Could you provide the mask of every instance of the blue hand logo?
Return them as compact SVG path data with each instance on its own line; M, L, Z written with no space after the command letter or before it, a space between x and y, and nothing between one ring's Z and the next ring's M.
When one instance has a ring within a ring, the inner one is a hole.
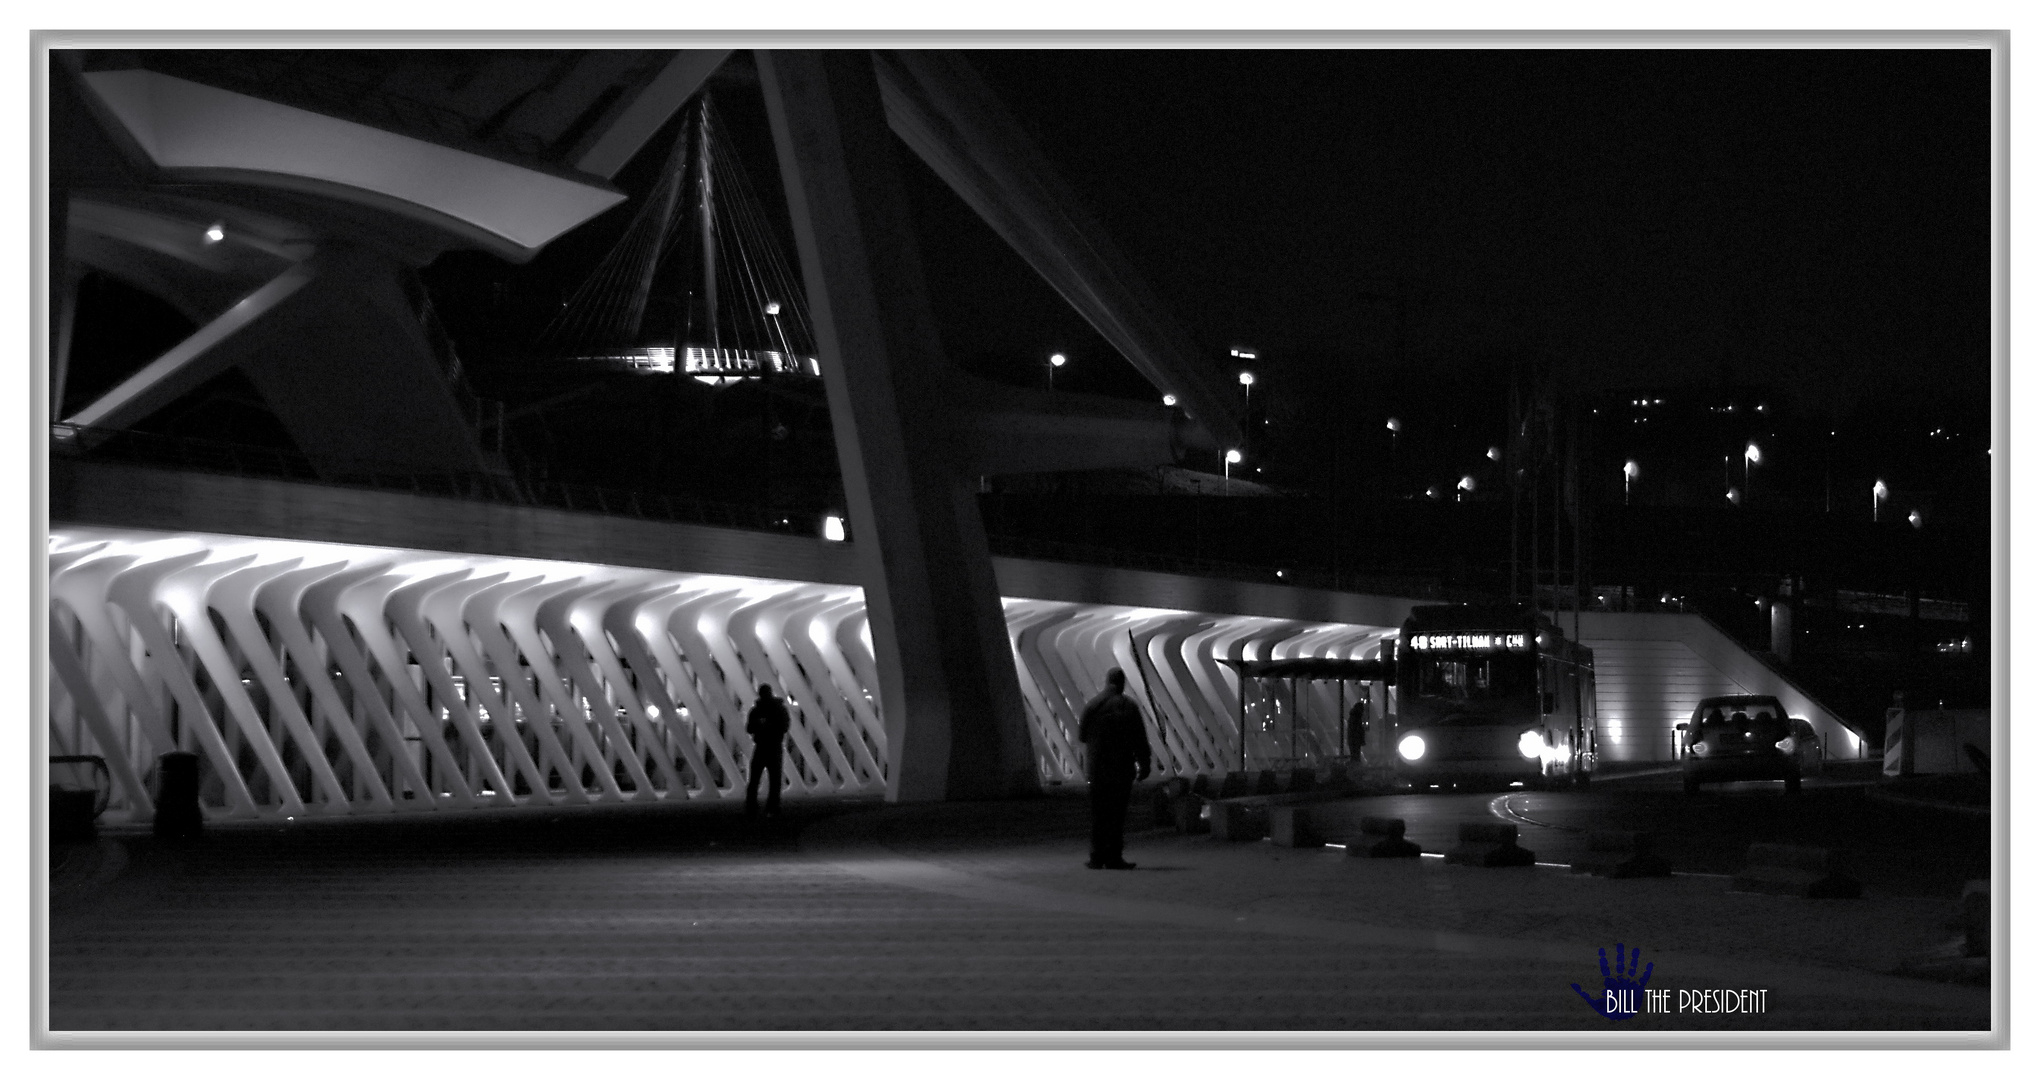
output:
M1641 949L1628 950L1626 972L1624 968L1626 948L1618 942L1614 967L1611 971L1605 948L1599 950L1600 964L1604 979L1604 990L1598 1000L1575 982L1572 987L1597 1013L1615 1021L1631 1019L1640 1011L1643 992L1654 970L1654 963L1645 966L1640 980L1636 976L1637 965L1640 960Z

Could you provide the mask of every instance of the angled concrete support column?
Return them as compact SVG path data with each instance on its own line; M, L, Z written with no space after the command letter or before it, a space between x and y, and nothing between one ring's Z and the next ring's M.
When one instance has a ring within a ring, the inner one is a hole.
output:
M825 382L868 610L889 747L888 798L897 801L994 798L1033 791L1038 784L1012 653L971 482L955 470L955 440L941 393L943 364L869 52L836 50L759 52L760 71L821 350Z

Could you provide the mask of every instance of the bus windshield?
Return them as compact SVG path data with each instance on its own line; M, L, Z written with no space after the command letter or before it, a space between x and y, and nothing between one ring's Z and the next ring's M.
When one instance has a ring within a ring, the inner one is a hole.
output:
M1524 654L1488 654L1484 655L1428 656L1417 659L1411 668L1414 683L1408 690L1419 695L1455 701L1485 701L1530 696L1535 690L1534 658Z

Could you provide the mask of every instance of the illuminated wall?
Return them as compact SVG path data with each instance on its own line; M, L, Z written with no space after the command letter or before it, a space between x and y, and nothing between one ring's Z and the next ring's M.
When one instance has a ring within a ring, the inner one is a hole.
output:
M792 703L789 796L884 792L888 746L860 589L846 586L233 536L58 527L50 542L50 753L105 756L114 780L113 815L147 820L156 757L175 748L202 756L207 812L227 819L740 798L751 745L742 724L759 682L773 683ZM1078 782L1077 715L1114 665L1158 721L1150 734L1163 776L1238 768L1237 683L1217 657L1369 656L1385 628L1033 600L1007 600L1006 610L1043 779ZM1255 768L1336 749L1338 708L1329 686L1297 708L1255 700L1247 745Z

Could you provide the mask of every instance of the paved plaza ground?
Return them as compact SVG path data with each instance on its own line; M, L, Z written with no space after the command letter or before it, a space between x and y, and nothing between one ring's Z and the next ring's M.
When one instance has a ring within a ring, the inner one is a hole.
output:
M68 849L51 877L48 960L49 1026L53 1032L212 1031L715 1031L780 1030L1087 1031L1711 1031L1988 1029L1988 990L1888 974L1908 955L1948 940L1956 900L1884 895L1830 902L1729 892L1727 879L1698 875L1616 882L1545 868L1479 870L1430 859L1379 861L1149 829L1137 804L1126 873L1085 869L1085 804L1066 794L1013 803L918 806L797 802L783 822L749 822L726 806L660 807L445 821L326 822L216 829L189 847L111 831L97 845ZM1594 1013L1571 984L1600 997L1599 949L1639 948L1660 990L1767 989L1762 1014L1645 1014L1618 1024Z

